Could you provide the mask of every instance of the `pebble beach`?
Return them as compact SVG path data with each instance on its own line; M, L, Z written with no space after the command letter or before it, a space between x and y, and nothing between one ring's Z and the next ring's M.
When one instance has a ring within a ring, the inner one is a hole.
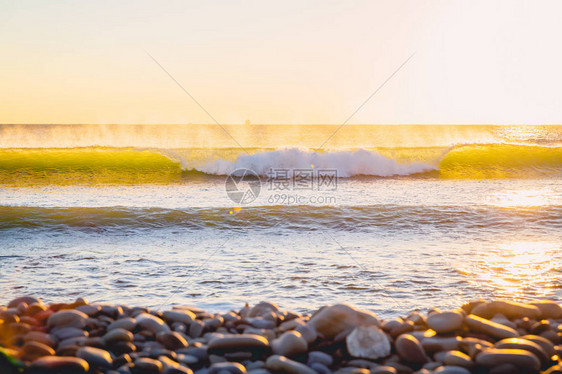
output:
M384 320L369 312L344 304L326 306L307 314L288 311L271 302L262 302L225 313L212 313L192 306L177 306L164 310L95 303L80 298L70 303L46 304L37 297L18 297L0 308L0 373L40 373L175 374L186 373L207 374L248 373L253 374L286 373L320 374L329 373L354 374L436 373L451 374L484 373L496 374L523 373L562 373L562 306L554 301L538 301L525 304L509 300L471 301L452 310L413 311L407 315Z

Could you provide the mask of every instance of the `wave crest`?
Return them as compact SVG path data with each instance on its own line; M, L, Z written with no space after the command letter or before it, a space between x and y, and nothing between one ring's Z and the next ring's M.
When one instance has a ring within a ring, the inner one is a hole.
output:
M312 168L337 170L337 177L350 177L362 175L386 177L391 176L408 175L437 170L435 166L427 163L417 162L402 164L377 152L363 149L352 151L335 151L317 152L296 148L264 151L248 155L240 155L234 162L223 160L217 160L193 169L207 174L222 175L227 175L238 169L250 169L262 176L266 176L271 169L288 169L290 175L293 169L308 169Z

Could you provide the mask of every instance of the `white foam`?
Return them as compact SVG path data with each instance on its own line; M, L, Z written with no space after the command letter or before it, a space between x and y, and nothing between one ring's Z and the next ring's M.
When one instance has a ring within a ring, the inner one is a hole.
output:
M404 164L373 151L361 149L353 151L333 151L317 152L296 148L289 148L271 151L265 151L250 155L242 154L233 162L222 160L218 160L193 168L204 173L218 175L227 175L238 169L250 169L262 176L266 176L271 169L310 169L312 164L317 169L336 169L338 177L349 177L361 175L379 176L383 177L399 175L407 175L435 170L438 169L433 165L419 162Z

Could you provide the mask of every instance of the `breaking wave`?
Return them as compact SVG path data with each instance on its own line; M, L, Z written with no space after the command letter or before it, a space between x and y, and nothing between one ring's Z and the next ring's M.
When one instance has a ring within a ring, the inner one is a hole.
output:
M272 149L250 148L247 154L238 149L207 149L203 148L177 149L151 149L94 147L68 148L0 149L0 184L26 185L31 184L72 184L95 183L126 184L131 183L178 183L188 181L192 179L227 175L239 168L250 169L264 177L272 169L336 169L338 177L346 178L359 176L463 179L540 178L562 176L562 147L556 146L505 144L471 144L452 147L414 148L386 148L326 151L317 152L300 148Z

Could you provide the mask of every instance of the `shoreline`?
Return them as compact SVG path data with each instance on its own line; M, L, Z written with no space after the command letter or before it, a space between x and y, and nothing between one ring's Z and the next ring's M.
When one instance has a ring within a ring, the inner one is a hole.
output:
M360 310L346 304L326 306L309 315L283 310L273 303L263 302L226 313L211 313L195 307L177 306L165 311L124 305L92 304L81 298L71 303L45 304L35 297L21 297L0 308L0 373L109 373L113 374L190 373L202 374L235 373L265 374L269 373L340 374L427 373L462 374L471 373L562 373L562 306L554 301L537 301L525 304L506 300L468 302L457 309L442 311L435 308L426 314L414 311L405 316L384 320L369 312Z

